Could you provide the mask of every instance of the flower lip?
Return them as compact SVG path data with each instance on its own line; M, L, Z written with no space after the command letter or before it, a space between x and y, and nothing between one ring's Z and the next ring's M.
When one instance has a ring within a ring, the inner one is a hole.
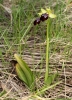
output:
M49 14L45 13L41 15L40 20L43 21L47 20L49 16L47 15Z
M37 18L34 22L34 25L39 24L41 20L39 19L41 18Z

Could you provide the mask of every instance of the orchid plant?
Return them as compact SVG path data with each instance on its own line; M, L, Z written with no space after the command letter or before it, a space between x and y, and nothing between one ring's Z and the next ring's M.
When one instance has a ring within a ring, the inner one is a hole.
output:
M40 23L41 21L43 21L41 22L46 21L47 27L46 43L46 64L45 79L44 83L45 81L45 83L43 87L37 90L35 90L35 84L36 76L31 70L27 64L19 55L15 54L14 53L15 60L16 58L17 63L15 64L16 72L18 76L26 85L32 92L35 92L35 96L38 95L42 94L44 92L49 89L54 87L55 86L61 82L54 83L56 84L51 85L56 77L57 76L57 72L56 74L49 75L49 38L50 26L50 22L51 18L56 18L56 15L51 12L53 11L49 8L44 8L46 9L41 9L41 11L42 12L38 13L39 17L40 18L38 18L34 21L34 25L36 25Z

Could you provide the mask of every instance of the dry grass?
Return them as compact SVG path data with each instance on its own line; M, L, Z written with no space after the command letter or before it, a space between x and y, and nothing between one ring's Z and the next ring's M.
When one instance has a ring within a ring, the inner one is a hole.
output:
M30 95L32 95L25 86L17 77L13 69L13 66L9 62L12 58L13 60L13 54L16 53L17 49L17 46L20 45L21 45L23 49L26 44L30 50L24 49L21 53L24 60L26 61L33 71L36 71L37 73L41 72L42 78L40 79L38 87L41 87L43 84L43 79L45 71L45 51L46 43L44 42L40 39L40 35L36 35L36 37L32 36L30 36L26 43L23 39L20 44L12 44L11 48L8 49L6 53L5 50L7 47L8 46L4 44L4 40L0 39L0 47L2 50L2 55L0 59L0 91L2 91L4 89L7 93L2 97L0 97L0 100L3 100L5 98L8 100L14 99L15 100L27 100ZM59 74L58 81L61 80L62 80L62 83L58 85L52 89L46 91L44 95L37 99L35 100L52 100L58 98L65 98L72 99L72 44L69 40L68 38L52 38L50 42L51 45L50 50L50 59L49 64L51 69L51 73L55 73L57 69ZM43 60L41 61L42 56L44 56ZM69 23L72 23L71 19L70 21L69 19ZM11 55L9 52L11 49ZM34 70L33 66L34 67L35 65L35 70ZM40 65L42 65L41 69L40 66ZM36 43L33 42L37 41L36 42ZM51 52L54 51L56 52Z

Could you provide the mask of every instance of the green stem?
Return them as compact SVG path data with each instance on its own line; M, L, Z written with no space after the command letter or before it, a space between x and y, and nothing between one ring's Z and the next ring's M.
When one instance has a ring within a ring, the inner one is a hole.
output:
M46 47L46 69L45 78L45 82L46 82L49 75L49 19L47 22L47 36L46 37L47 39L46 44L47 42Z

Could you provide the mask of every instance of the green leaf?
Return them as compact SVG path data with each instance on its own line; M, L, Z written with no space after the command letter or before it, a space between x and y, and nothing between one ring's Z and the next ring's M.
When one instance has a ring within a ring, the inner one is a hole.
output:
M27 84L29 88L32 86L33 86L35 78L34 74L33 73L30 69L28 65L27 65L25 61L23 61L23 59L19 56L16 54L14 56L18 63L24 74L24 78L25 82L29 82ZM22 77L21 79L23 79L22 75L21 76L18 72L18 76ZM26 79L26 80L25 81L25 79Z
M43 86L40 90L36 91L36 95L41 95L42 94L47 90L51 89L57 85L63 82L61 81L58 82L54 84L49 86L47 85Z
M19 78L25 83L26 83L27 86L29 86L28 82L24 73L19 64L17 62L16 67L16 72Z
M56 74L53 74L49 76L48 77L46 83L46 84L50 86L54 81L57 77L58 73L54 73Z

